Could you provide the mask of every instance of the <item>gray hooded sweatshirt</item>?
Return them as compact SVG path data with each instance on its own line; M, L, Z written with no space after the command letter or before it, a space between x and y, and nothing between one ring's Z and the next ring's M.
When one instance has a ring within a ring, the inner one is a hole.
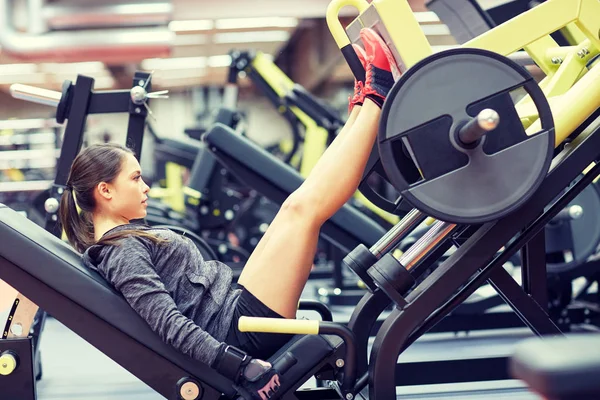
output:
M118 246L104 245L92 245L83 255L84 265L97 272L122 294L131 306L163 340L184 354L209 365L213 363L232 323L233 313L241 291L232 287L232 270L226 265L218 261L204 260L192 240L166 229L154 228L138 224L127 224L114 228L107 233L131 229L142 230L167 240L167 243L155 243L144 237L128 236L120 240Z

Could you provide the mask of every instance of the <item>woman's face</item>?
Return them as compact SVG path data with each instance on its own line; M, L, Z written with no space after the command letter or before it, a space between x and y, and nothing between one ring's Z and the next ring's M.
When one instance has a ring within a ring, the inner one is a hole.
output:
M110 185L112 191L113 189L112 199L110 206L111 211L116 217L123 218L129 221L131 220L145 218L146 212L149 187L142 179L141 168L136 158L131 154L127 153L122 163L121 171Z

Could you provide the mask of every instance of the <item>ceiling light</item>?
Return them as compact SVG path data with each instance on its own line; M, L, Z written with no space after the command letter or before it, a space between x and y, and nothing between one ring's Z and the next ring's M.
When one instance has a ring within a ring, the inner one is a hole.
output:
M173 80L190 79L199 78L203 77L207 75L206 69L202 68L195 68L197 69L181 70L168 70L158 71L154 73L153 80L156 83L164 84L169 81Z
M184 20L182 21L171 21L168 25L169 29L174 32L190 32L199 31L210 30L214 29L214 22L211 20Z
M220 19L215 21L215 27L222 30L229 29L246 29L270 27L287 28L295 28L298 24L298 19L289 17L260 17L256 18L242 18Z
M46 74L36 73L16 73L11 75L6 74L0 74L0 85L10 85L15 83L19 83L24 84L37 86L38 85L46 85Z
M214 35L214 42L219 44L242 43L267 42L283 42L288 40L290 36L290 33L286 31L258 31L256 32L240 32L218 33Z
M227 55L218 55L216 56L210 56L208 59L208 66L213 67L229 67L231 63L231 56Z
M31 64L4 64L0 65L0 75L24 74L31 73L37 73L38 69L36 64Z
M187 34L185 35L176 35L174 42L174 46L193 46L204 45L209 43L208 35L204 34Z
M449 28L445 25L438 24L436 25L422 25L421 27L424 34L428 36L443 36L450 35L450 33Z
M65 74L93 74L102 72L106 71L104 63L100 62L81 62L77 63L44 63L39 65L39 69L41 72L45 72Z
M158 58L152 59L146 59L142 61L140 66L142 70L172 70L185 69L202 68L206 66L207 62L206 57L180 57L182 58L159 59Z

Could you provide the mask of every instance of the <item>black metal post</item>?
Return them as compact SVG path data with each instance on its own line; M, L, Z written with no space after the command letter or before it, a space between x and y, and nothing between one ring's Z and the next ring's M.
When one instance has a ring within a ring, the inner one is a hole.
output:
M545 235L545 231L541 230L538 234L521 249L522 279L522 287L539 305L546 313L548 309L548 290L547 283L546 260Z
M535 334L540 335L561 334L560 330L551 320L543 307L535 301L533 297L528 296L509 274L504 268L496 268L490 273L489 282L504 300L515 312L519 317Z
M77 78L75 86L71 88L72 94L71 106L67 117L68 121L65 131L59 160L57 162L55 182L50 191L50 197L55 199L59 202L67 182L68 177L72 163L79 152L82 145L89 104L91 99L94 80L91 78L79 75ZM45 226L46 230L60 238L62 232L57 213L47 213Z
M130 148L138 159L140 158L141 154L146 117L148 113L146 107L142 104L139 105L130 100L128 109L130 113L127 133L126 146ZM148 94L151 90L150 74L143 72L136 72L133 79L133 83L132 87L139 86L145 87ZM146 98L146 105L150 101Z

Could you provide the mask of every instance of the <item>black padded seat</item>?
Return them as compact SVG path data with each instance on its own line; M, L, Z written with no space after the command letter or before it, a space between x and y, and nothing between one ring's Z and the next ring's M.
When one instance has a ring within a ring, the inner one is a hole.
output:
M165 138L161 138L156 142L154 150L156 161L168 162L170 161L188 168L191 168L198 153L204 146L202 142L189 138L183 139Z
M66 326L96 347L96 338L87 323L70 314L69 310L59 309L57 304L43 304L39 299L47 298L40 294L39 289L32 289L29 275L44 284L50 291L57 292L72 302L144 346L144 350L156 353L166 360L202 382L209 382L211 386L221 392L232 395L232 386L230 381L209 367L179 352L161 340L129 305L123 297L117 292L101 277L84 266L79 255L66 244L20 214L0 203L0 277L27 297L49 312ZM328 341L319 336L294 337L282 350L289 348L299 361L289 372L289 379L283 388L292 386L295 382L291 377L302 376L335 350ZM140 363L137 359L138 353L123 357L117 362L134 373L127 363ZM15 278L15 270L25 272L20 279ZM156 382L145 382L156 389ZM159 363L145 369L160 368ZM162 374L158 370L154 379ZM127 346L122 346L126 351L130 351ZM109 343L116 347L119 343Z
M296 170L275 157L259 146L226 126L216 123L203 137L210 151L214 153L219 161L232 172L254 189L276 203L280 204L303 183L303 178ZM387 231L364 214L349 205L345 205L322 226L322 234L348 252L352 250L359 244L363 244L368 247L375 244Z
M536 339L529 339L518 345L511 360L511 371L513 376L526 382L529 387L549 400L578 399L600 399L600 335L595 333L569 337Z

